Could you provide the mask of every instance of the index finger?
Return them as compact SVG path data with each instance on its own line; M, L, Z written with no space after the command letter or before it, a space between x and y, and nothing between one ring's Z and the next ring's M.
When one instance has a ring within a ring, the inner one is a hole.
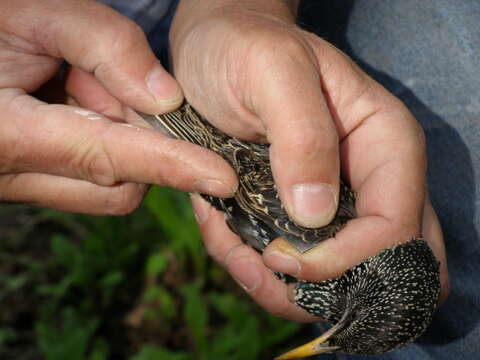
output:
M289 301L287 295L287 285L277 279L271 271L263 264L261 256L251 248L241 242L240 238L231 232L226 225L224 214L216 210L200 197L195 195L192 199L192 203L207 251L215 260L225 267L232 276L260 306L272 314L296 321L302 321L309 322L319 320Z
M232 196L237 186L237 178L232 168L218 155L197 145L169 138L156 131L127 124L113 122L98 113L77 107L64 105L49 105L35 99L17 89L1 89L0 94L0 111L6 119L1 123L0 142L0 152L4 155L0 160L0 173L14 173L31 172L52 174L89 181L98 185L109 186L121 181L171 186L184 191L193 191L211 194L220 197Z

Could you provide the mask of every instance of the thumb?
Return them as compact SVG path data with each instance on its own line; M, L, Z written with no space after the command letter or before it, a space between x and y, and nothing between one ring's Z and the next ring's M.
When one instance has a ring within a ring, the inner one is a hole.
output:
M110 8L95 1L78 1L74 0L62 1L41 0L33 2L26 0L2 3L3 10L0 14L0 23L8 16L7 29L26 39L34 39L34 51L38 55L45 55L66 60L71 64L87 72L93 73L106 90L123 103L143 112L150 113L163 113L174 109L180 105L183 100L183 95L175 79L161 66L150 48L143 32L139 26Z

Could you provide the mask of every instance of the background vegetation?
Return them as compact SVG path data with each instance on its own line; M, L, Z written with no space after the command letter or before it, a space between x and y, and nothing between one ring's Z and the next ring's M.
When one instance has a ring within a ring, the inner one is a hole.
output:
M295 336L300 343L299 325L267 315L247 298L222 269L214 264L204 252L190 206L185 195L172 190L154 187L149 193L142 207L127 217L97 217L83 216L19 205L0 205L0 359L91 360L117 359L140 360L269 359L295 344Z

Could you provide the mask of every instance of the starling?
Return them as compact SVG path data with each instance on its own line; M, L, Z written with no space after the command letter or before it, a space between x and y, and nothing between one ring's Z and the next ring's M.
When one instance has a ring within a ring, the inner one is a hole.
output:
M342 352L350 354L379 354L399 348L415 340L426 330L432 319L440 293L439 266L430 248L425 241L420 238L410 240L383 251L348 270L340 277L316 283L296 279L291 276L277 273L282 280L295 283L295 303L311 314L321 317L334 325L320 337L277 358L278 360L300 358L327 352ZM324 227L312 229L297 225L289 218L279 198L271 172L268 145L243 141L225 134L213 127L186 102L179 110L161 115L140 114L151 126L169 136L203 146L217 153L232 165L239 177L239 188L233 198L223 199L201 195L216 208L226 213L226 220L231 230L240 236L242 240L261 253L272 240L282 237L303 253L323 240L333 237L351 219L355 217L355 193L341 180L338 211L331 223Z

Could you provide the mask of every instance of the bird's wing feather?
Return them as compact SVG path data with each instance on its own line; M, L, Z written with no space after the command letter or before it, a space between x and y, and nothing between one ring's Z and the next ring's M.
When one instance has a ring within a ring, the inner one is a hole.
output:
M144 119L154 128L170 136L203 146L217 153L227 160L237 172L240 179L240 185L235 197L238 206L249 215L262 221L269 228L267 233L283 237L301 252L307 251L321 241L334 236L352 216L352 199L340 198L339 212L345 212L345 217L340 213L329 226L315 229L309 229L297 225L289 218L279 198L271 171L268 145L247 142L228 136L212 126L197 112L190 105L186 104L178 110L167 114L157 115L151 115L141 114Z

